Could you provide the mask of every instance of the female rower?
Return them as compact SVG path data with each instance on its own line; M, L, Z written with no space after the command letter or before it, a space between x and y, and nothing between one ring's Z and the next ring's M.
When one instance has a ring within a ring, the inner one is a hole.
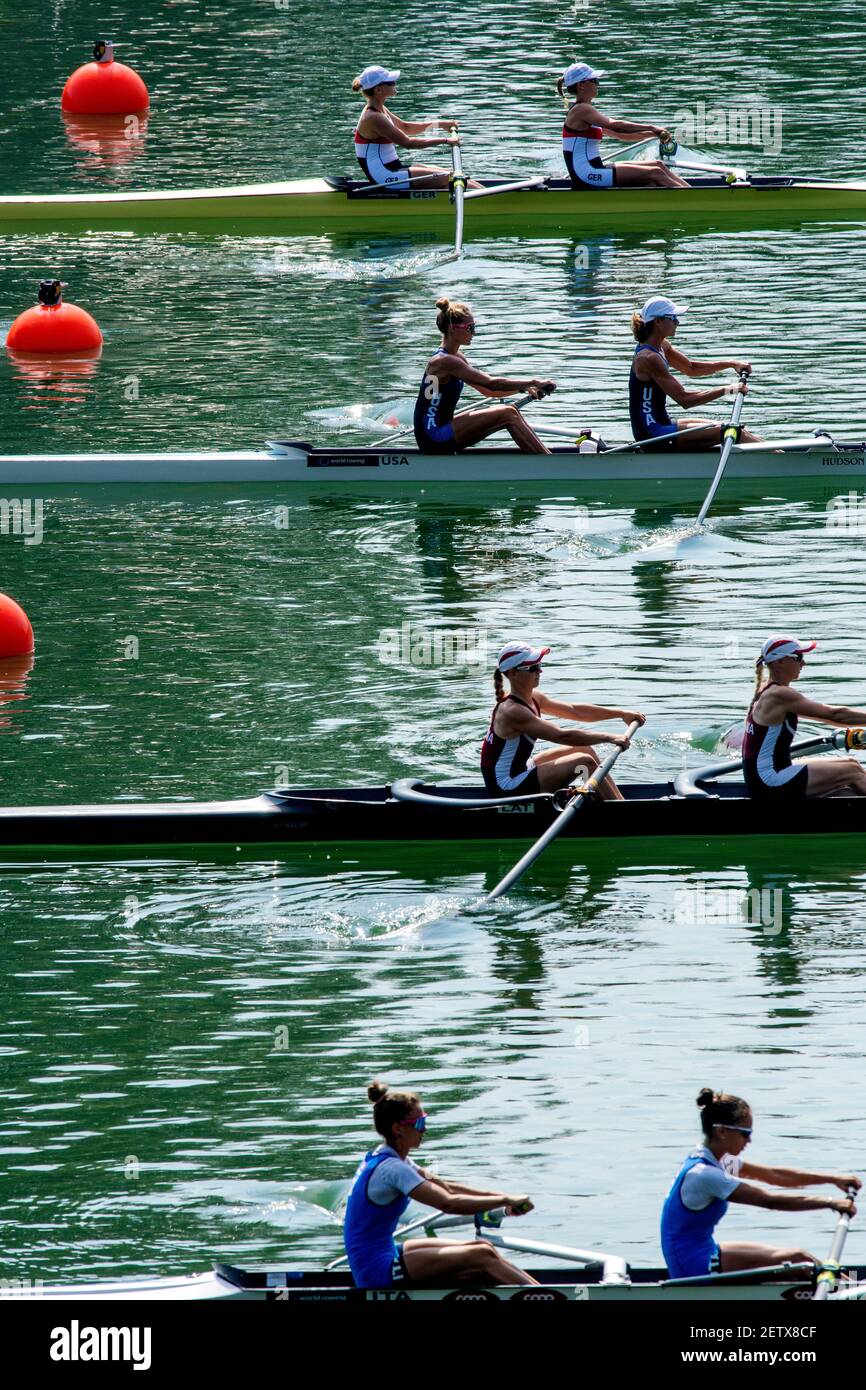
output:
M442 297L436 301L437 310L436 325L442 336L442 343L427 364L416 402L414 414L414 433L418 446L426 452L449 454L459 452L500 430L506 430L521 450L536 453L551 453L512 404L468 411L455 418L455 411L465 383L471 384L482 396L495 397L524 391L539 400L556 389L553 380L493 378L471 366L463 351L473 340L477 327L470 305Z
M562 135L563 153L573 188L602 188L647 185L666 187L688 187L688 183L659 161L647 162L628 162L606 165L601 157L601 141L605 133L623 141L638 141L644 138L656 137L663 141L671 141L670 132L662 126L611 119L592 105L598 93L599 79L606 74L585 63L577 62L568 68L557 82L557 89L563 100L566 92L575 99L567 112Z
M549 715L564 719L597 722L608 719L620 719L626 724L646 722L643 713L588 704L572 704L552 699L538 690L543 658L551 649L513 640L501 650L494 676L496 702L481 753L481 768L486 788L494 795L512 792L528 795L556 790L574 781L582 769L590 776L600 764L590 745L610 744L626 749L630 740L624 735L592 733L584 729L565 730L542 716ZM624 799L611 777L606 778L598 791L602 799ZM558 748L531 757L538 738L569 747L568 753ZM504 694L503 675L509 680L510 693Z
M664 1205L661 1220L661 1245L671 1278L684 1278L712 1273L726 1273L784 1263L818 1262L813 1255L799 1248L787 1248L752 1242L716 1243L713 1232L732 1202L779 1211L804 1211L824 1209L855 1214L852 1198L811 1197L769 1191L746 1179L791 1189L829 1183L843 1190L860 1188L862 1182L854 1176L766 1166L744 1161L742 1155L753 1134L753 1114L747 1102L737 1097L703 1088L697 1098L704 1140L689 1154L676 1177Z
M743 750L744 777L750 796L757 798L794 799L832 794L844 790L853 795L866 795L866 772L855 758L815 757L792 761L790 751L800 716L836 726L866 725L866 710L826 704L812 700L791 687L802 675L806 654L818 645L814 641L802 643L788 635L768 637L756 662L756 688L746 717Z
M456 137L449 135L425 136L423 132L434 128L446 129L457 124L456 120L444 116L433 122L409 122L398 119L387 108L386 101L395 96L400 72L376 65L368 67L353 81L352 89L363 93L366 105L354 132L356 156L366 177L371 183L400 189L419 188L443 188L448 186L451 171L436 166L420 165L404 166L397 157L396 146L415 150L456 143ZM468 179L467 186L477 188L482 185Z
M702 419L673 421L667 411L666 400L669 396L685 409L704 405L731 392L731 386L722 386L700 391L689 391L671 374L671 365L690 377L704 377L727 369L750 374L751 364L734 360L700 362L689 359L669 341L675 336L680 318L689 306L678 306L666 297L656 296L646 302L641 310L633 315L632 330L637 343L632 362L629 383L629 402L631 425L635 439L641 440L671 435L667 447L704 448L720 445L726 424ZM745 442L755 442L761 437L742 427L739 438ZM733 390L747 395L747 384L741 380ZM680 432L687 430L688 434L683 438Z
M471 1215L504 1206L510 1216L523 1215L534 1207L528 1197L480 1190L443 1179L419 1167L408 1155L422 1144L427 1118L416 1093L393 1090L379 1080L370 1083L366 1093L373 1106L373 1122L383 1142L360 1162L350 1193L345 1215L345 1246L354 1280L359 1287L381 1288L410 1284L432 1284L442 1287L461 1282L500 1284L536 1284L535 1278L504 1260L490 1243L482 1240L466 1242L424 1238L406 1240L398 1249L393 1235L411 1199L442 1212Z

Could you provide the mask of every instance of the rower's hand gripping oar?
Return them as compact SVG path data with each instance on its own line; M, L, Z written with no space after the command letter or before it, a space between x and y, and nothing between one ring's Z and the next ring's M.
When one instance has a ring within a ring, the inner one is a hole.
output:
M696 520L696 528L701 528L717 491L723 475L734 443L738 440L740 433L739 423L744 401L743 388L750 374L745 370L740 372L740 386L737 391L729 423L724 432L724 445L714 478Z
M813 1301L826 1301L835 1289L841 1272L840 1262L854 1210L840 1212L830 1254L821 1266L817 1278L816 1288L813 1297ZM848 1187L847 1196L853 1204L856 1194L855 1187Z
M459 259L463 254L464 220L464 198L466 187L466 180L462 166L462 156L456 124L449 127L449 135L451 139L452 165L452 173L449 180L449 192L451 200L455 206L455 245L452 259Z
M561 832L591 794L595 793L608 775L624 748L618 745L588 779L583 778L570 785L574 795L550 827L499 883L477 904L479 908L491 903L506 893ZM628 727L625 738L630 741L641 724L636 720Z

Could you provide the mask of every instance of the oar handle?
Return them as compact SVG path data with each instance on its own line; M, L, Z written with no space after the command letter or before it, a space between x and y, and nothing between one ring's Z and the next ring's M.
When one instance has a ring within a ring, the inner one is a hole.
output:
M834 1290L839 1281L841 1255L846 1240L852 1217L851 1212L840 1212L829 1256L819 1270L813 1301L825 1301ZM856 1196L856 1189L851 1185L847 1190L846 1196L853 1202Z

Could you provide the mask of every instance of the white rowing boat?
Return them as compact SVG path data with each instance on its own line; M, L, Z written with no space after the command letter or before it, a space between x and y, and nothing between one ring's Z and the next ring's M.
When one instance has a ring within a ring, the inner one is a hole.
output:
M52 485L269 483L331 488L360 484L379 486L439 483L505 484L522 482L579 485L584 483L671 480L699 480L709 485L719 460L719 451L666 451L636 447L584 454L573 447L556 448L551 455L528 454L509 447L479 447L457 455L434 455L396 444L373 447L323 446L294 441L274 442L262 450L110 452L0 455L0 487L13 488ZM725 479L825 479L836 484L866 476L866 442L838 443L827 437L781 439L733 447Z
M473 1239L482 1239L502 1249L527 1253L581 1267L580 1277L568 1277L568 1271L551 1266L530 1269L538 1285L357 1289L341 1258L325 1269L310 1270L276 1267L245 1270L229 1264L217 1264L211 1271L175 1277L136 1278L76 1285L47 1285L0 1281L0 1297L35 1298L45 1301L159 1301L242 1300L356 1304L360 1302L449 1301L580 1301L629 1303L638 1302L784 1302L812 1300L820 1281L818 1268L812 1264L782 1264L734 1274L705 1275L686 1279L670 1279L664 1269L631 1268L621 1256L504 1234L500 1229L506 1213L500 1209L476 1217L432 1215L415 1220L397 1232L398 1242L411 1234L433 1235L447 1228L474 1225ZM866 1296L866 1267L847 1270L850 1281L841 1293L830 1293L830 1299Z

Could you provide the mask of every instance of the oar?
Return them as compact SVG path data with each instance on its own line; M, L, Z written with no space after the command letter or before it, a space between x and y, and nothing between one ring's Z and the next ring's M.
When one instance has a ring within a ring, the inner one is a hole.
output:
M825 1301L835 1289L839 1280L841 1255L846 1240L852 1217L850 1212L840 1212L829 1256L822 1266L818 1275L813 1301ZM851 1186L847 1191L847 1196L853 1200L857 1191Z
M455 205L455 245L452 259L459 259L463 254L464 220L464 199L466 187L466 179L463 172L461 149L456 125L449 127L449 135L454 139L451 147L453 172L449 181L450 196Z
M805 752L825 748L845 749L849 751L866 747L866 728L853 727L849 729L839 729L830 734L813 737L791 745L790 754L795 757ZM677 796L697 796L705 794L699 783L716 781L720 777L743 771L743 759L691 771L681 772L672 781Z
M574 789L580 788L548 829L490 893L481 900L478 907L491 903L509 890L561 832L565 826L585 803L589 794L597 790L609 773L620 755L625 750L621 747L615 747L609 756L588 779L582 778L571 785ZM627 730L626 737L631 738L640 726L639 721L634 721Z
M500 398L490 402L490 405L478 405L475 401L456 411L454 415L463 415L472 410L481 410L505 403L513 404L518 411L524 406L537 399L543 399L528 394L509 402ZM364 447L374 448L391 443L412 433L414 429L414 422L404 429L376 440Z
M696 528L701 528L720 484L733 446L739 435L739 423L744 401L744 394L738 390L734 403L729 423L724 432L724 444L714 478L696 520ZM741 383L745 383L749 374L746 370L739 373Z

